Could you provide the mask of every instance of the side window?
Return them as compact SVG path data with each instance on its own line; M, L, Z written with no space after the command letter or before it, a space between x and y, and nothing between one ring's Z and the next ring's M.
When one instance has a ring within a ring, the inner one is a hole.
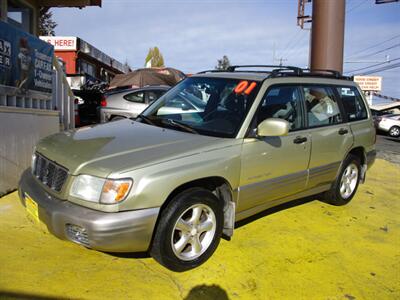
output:
M368 117L367 110L361 95L355 87L338 87L337 90L342 102L348 121L355 121L365 119Z
M124 99L132 102L140 103L144 103L144 92L142 91L137 91L139 92L134 92L126 95L123 97Z
M274 87L268 91L261 102L256 116L257 120L256 125L260 124L264 120L268 118L280 118L285 120L289 122L290 126L290 130L294 130L302 128L302 123L301 100L299 93L299 89L294 86L282 86L278 87Z
M145 92L147 93L147 102L150 104L156 100L160 97L166 92L162 90L155 90L153 91L149 91Z
M316 86L307 86L303 88L306 105L306 111L308 122L309 127L315 127L333 124L337 124L342 122L342 119L338 105L338 104L335 100L333 92L330 87Z

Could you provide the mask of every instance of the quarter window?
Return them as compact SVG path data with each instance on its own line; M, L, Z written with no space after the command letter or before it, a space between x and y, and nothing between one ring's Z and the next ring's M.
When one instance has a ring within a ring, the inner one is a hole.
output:
M142 91L138 91L140 92L136 92L125 95L123 98L129 101L139 103L144 103L144 92Z
M307 86L303 87L304 97L305 97L306 111L308 122L309 127L315 127L333 124L337 124L342 122L342 118L340 112L339 107L334 97L332 89L328 87L314 86Z
M338 87L337 90L342 102L348 121L355 121L365 119L368 117L366 108L363 100L358 90L354 87Z
M258 110L256 118L257 118L257 125L266 119L271 118L279 118L288 121L290 126L290 130L294 130L302 128L302 123L301 102L299 94L299 88L292 86L282 86L280 87L275 87L269 90L264 97Z

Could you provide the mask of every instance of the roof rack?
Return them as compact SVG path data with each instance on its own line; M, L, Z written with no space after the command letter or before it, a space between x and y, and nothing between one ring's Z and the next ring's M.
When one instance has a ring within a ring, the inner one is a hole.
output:
M324 69L315 69L311 70L306 68L304 69L292 66L268 65L233 65L235 66L230 66L225 70L210 70L199 72L198 74L210 73L227 72L241 72L262 73L266 73L268 74L267 78L286 77L292 76L305 77L325 77L332 78L349 80L353 80L353 77L343 75L339 72L334 70ZM238 69L242 69L245 68L247 69L252 68L261 68L272 69L270 70L236 70Z

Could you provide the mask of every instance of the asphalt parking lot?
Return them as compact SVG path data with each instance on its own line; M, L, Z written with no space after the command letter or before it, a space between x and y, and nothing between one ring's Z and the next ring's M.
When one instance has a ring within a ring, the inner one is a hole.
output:
M0 198L0 298L13 299L234 299L400 299L400 203L400 166L378 159L368 174L366 184L361 186L353 201L348 206L334 207L310 198L266 212L251 220L239 224L231 241L223 240L216 252L203 266L185 273L173 273L162 267L152 259L142 254L124 255L115 255L93 251L71 243L59 240L48 233L28 218L15 193Z

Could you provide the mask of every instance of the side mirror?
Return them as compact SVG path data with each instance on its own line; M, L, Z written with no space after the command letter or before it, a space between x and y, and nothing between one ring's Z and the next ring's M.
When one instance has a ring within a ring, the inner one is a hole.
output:
M290 123L285 120L277 118L268 118L263 121L258 125L257 130L257 135L262 137L267 136L284 136L288 134L289 130L289 124Z

